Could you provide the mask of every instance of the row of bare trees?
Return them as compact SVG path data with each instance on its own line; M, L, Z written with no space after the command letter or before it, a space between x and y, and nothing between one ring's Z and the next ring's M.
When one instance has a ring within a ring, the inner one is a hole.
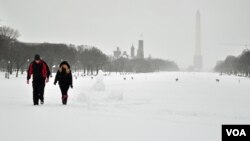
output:
M20 35L18 31L8 26L0 26L0 64L2 69L6 69L8 72L12 73L12 68L16 59L16 57L20 54L16 54L16 50L15 46L17 42L17 39Z
M82 69L87 73L91 72L92 75L95 68L96 72L104 66L107 61L108 57L95 47L85 46L81 46L75 47L77 46L71 44L69 45L64 44L42 43L24 43L17 40L20 35L18 31L10 27L5 26L1 26L0 29L0 67L2 71L6 71L12 74L15 69L17 78L19 72L23 73L27 68L27 67L33 60L34 54L40 54L43 60L45 60L51 69L57 69L58 64L62 61L66 60L70 63L72 67L75 71Z
M215 67L214 70L218 72L230 74L240 74L246 76L250 76L250 52L247 48L246 50L242 50L244 51L238 56L227 56L225 60L223 61L219 61Z
M113 57L105 55L102 51L95 47L84 45L76 46L72 44L69 45L65 44L43 43L26 43L18 41L17 39L20 35L18 31L10 27L4 26L0 26L0 69L3 71L8 71L11 75L14 69L16 73L17 78L19 72L23 73L27 68L27 67L33 60L34 54L40 54L43 60L45 60L53 72L56 70L60 62L66 60L71 64L72 70L77 71L82 71L86 75L93 75L98 74L100 69L111 72L143 72L166 71L174 71L178 70L178 66L173 62L160 59L133 59L123 58L113 59Z
M151 72L168 71L178 71L179 69L177 65L174 62L160 59L149 58L145 59L137 58L130 59L121 57L115 60L111 61L111 63L107 65L105 69L112 72L127 72L142 73Z

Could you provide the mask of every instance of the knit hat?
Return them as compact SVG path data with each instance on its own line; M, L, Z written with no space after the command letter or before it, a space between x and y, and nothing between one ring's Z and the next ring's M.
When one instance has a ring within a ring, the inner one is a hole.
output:
M36 54L34 58L34 60L40 60L40 55L38 54Z

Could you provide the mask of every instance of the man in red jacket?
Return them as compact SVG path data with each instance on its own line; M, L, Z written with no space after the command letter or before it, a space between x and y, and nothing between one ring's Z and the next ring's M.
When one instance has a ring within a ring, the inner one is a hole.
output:
M44 102L44 93L45 83L49 82L50 71L48 66L45 61L41 60L40 55L36 54L34 58L34 60L29 66L27 74L27 84L29 84L29 80L31 77L31 75L33 75L33 79L32 83L33 89L33 99L34 105L39 105L39 98L42 105Z

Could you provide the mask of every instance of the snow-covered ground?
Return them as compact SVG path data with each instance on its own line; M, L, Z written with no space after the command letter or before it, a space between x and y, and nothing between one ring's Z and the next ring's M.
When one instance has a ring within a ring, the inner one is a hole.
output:
M167 141L221 141L221 124L250 124L250 78L246 78L233 76L220 76L214 73L197 73L175 72L161 73L139 74L121 75L113 74L109 76L99 76L92 79L90 76L74 78L74 88L69 90L69 98L68 105L64 106L61 103L61 96L59 87L53 85L54 78L51 78L45 89L45 105L33 106L32 99L32 85L27 85L25 75L16 78L13 76L8 80L4 78L4 74L0 72L0 84L1 88L0 99L0 141ZM216 79L221 79L217 83Z

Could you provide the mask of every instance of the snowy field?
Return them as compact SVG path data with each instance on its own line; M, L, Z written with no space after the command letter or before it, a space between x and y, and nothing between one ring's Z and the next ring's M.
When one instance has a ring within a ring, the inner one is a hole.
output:
M4 74L0 72L0 83L1 87L0 100L0 141L184 141L221 141L221 124L250 124L250 78L246 78L233 76L220 76L214 73L197 73L169 72L167 73L135 74L125 75L116 75L115 73L109 76L99 76L92 79L90 76L74 78L74 88L69 90L69 96L68 105L64 106L61 103L61 94L58 86L53 85L54 78L51 78L45 89L45 105L33 106L32 97L32 85L26 85L26 75L16 78L13 76L8 80L4 78ZM221 80L216 83L216 79ZM179 78L178 82L175 78Z

